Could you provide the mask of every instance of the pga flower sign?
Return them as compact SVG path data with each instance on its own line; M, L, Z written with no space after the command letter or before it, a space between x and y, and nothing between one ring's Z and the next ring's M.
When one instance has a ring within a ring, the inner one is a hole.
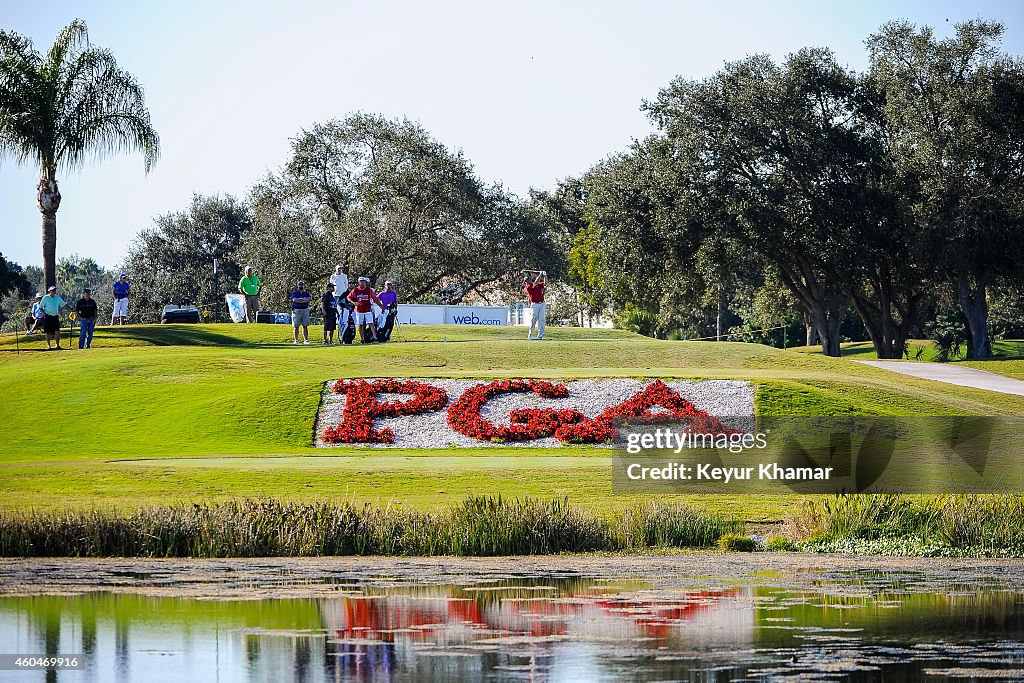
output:
M721 380L695 382L670 380L600 379L569 381L530 379L470 380L436 379L362 378L327 382L317 420L317 446L324 447L343 445L366 445L380 447L431 448L459 446L474 447L507 444L536 447L569 444L606 444L618 436L617 424L655 424L683 420L702 431L726 433L733 430L718 416L753 416L753 389L748 382Z

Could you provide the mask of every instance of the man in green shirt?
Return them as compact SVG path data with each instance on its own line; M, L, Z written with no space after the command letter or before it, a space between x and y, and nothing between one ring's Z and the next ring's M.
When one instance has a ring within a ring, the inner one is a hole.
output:
M245 299L245 307L246 321L250 323L256 323L259 309L259 295L262 287L262 283L259 278L254 272L252 266L246 266L244 275L239 282L238 288L240 293L244 295Z
M56 348L60 350L60 321L59 316L62 309L68 306L67 302L58 295L55 286L50 286L47 291L47 295L40 300L39 304L44 316L43 321L44 330L47 342L48 350L52 350L50 344L52 339L56 337Z

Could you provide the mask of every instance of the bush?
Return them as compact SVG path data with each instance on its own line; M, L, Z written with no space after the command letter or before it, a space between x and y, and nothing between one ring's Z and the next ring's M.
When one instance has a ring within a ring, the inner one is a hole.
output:
M778 536L775 536L768 539L764 545L763 550L767 552L793 552L798 550L797 544L786 538Z
M756 549L756 542L748 536L735 533L730 533L721 536L717 543L719 548L724 551L751 552Z
M966 322L961 314L952 311L948 312L939 312L934 319L925 326L925 334L935 342L937 360L941 362L962 359L968 338Z

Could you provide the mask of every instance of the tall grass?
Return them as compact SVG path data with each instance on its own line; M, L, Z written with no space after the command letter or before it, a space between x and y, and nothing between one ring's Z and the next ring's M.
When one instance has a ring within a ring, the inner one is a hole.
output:
M738 533L743 531L743 524L736 520L729 520L684 506L667 504L656 500L637 505L625 511L619 526L622 545L627 548L638 548L658 546L675 547L704 547L714 545L721 536L728 533Z
M981 495L954 495L934 497L908 497L897 494L842 495L805 501L803 507L795 520L798 531L816 541L908 539L941 547L966 551L1008 551L1014 553L1024 553L1024 496L1005 494Z
M457 505L432 513L347 503L286 503L275 500L246 500L216 504L199 504L149 508L129 513L90 511L0 513L0 556L157 557L237 557L363 555L449 555L482 556L641 549L653 546L710 547L721 534L738 529L738 523L678 506L642 505L629 510L620 518L611 521L569 505L566 500L503 499L499 497L471 497Z

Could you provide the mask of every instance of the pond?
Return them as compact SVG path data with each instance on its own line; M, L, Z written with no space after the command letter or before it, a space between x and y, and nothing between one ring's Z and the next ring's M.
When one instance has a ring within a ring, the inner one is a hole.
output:
M704 576L691 572L638 576L610 570L606 576L500 572L477 571L454 580L390 571L360 579L357 571L289 582L284 590L239 594L238 585L281 584L269 578L232 579L233 593L219 599L215 591L183 596L147 593L157 582L149 572L115 572L124 584L113 590L62 591L59 595L11 594L0 597L0 651L82 657L79 670L0 671L2 681L281 681L398 680L403 681L658 680L724 681L741 679L876 680L1010 679L1024 677L1024 595L1017 571L936 571L878 567L793 567L759 570L751 566L746 572Z

